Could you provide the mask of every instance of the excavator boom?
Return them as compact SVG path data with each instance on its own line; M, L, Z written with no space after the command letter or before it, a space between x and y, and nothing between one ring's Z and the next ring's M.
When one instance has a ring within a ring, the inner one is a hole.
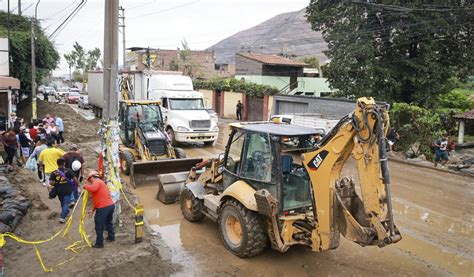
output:
M372 98L360 98L357 102L357 107L355 111L341 120L325 138L319 143L319 148L314 151L304 154L304 164L310 176L315 207L314 214L317 223L312 235L312 246L315 251L322 251L338 247L340 233L348 239L362 245L377 245L381 247L400 240L401 236L393 221L390 190L390 182L385 143L385 134L388 123L388 115L386 107L378 106ZM341 172L346 162L351 155L355 159L359 175L360 197L356 193L354 181L348 178L341 178Z

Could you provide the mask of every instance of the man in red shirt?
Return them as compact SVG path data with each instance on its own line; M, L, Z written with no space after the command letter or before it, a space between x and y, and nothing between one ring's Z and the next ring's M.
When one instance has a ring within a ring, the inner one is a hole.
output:
M101 180L98 171L91 171L88 176L87 181L83 188L91 193L95 214L94 220L95 224L96 236L96 243L92 246L95 248L104 248L103 238L104 226L107 230L108 236L107 240L112 242L115 241L115 237L114 230L112 222L113 214L115 207L111 197L110 192L107 185Z

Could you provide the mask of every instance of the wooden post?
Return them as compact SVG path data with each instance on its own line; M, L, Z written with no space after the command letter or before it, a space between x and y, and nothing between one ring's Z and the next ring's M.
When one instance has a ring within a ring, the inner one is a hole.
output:
M458 144L462 144L464 141L465 126L465 122L462 118L459 122L459 127L458 140Z

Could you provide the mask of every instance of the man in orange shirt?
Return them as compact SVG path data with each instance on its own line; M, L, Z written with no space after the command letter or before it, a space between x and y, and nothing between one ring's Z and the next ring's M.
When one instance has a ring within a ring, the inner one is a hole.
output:
M103 238L104 226L107 230L108 234L107 240L111 242L115 241L115 237L114 230L112 222L113 214L115 207L111 197L110 192L107 185L101 180L98 171L91 171L88 176L87 181L83 188L91 193L92 198L94 207L92 212L96 211L95 212L94 222L95 222L96 237L96 241L93 247L96 248L104 248Z

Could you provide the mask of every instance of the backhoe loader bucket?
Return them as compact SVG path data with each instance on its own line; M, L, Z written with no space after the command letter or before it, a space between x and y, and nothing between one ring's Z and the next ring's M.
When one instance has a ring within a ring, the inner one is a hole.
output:
M136 162L133 163L130 170L130 182L133 187L136 188L140 186L151 185L158 185L158 176L162 174L166 174L184 172L188 172L198 163L202 161L202 159L196 158L185 158L183 159L165 159L152 161Z

